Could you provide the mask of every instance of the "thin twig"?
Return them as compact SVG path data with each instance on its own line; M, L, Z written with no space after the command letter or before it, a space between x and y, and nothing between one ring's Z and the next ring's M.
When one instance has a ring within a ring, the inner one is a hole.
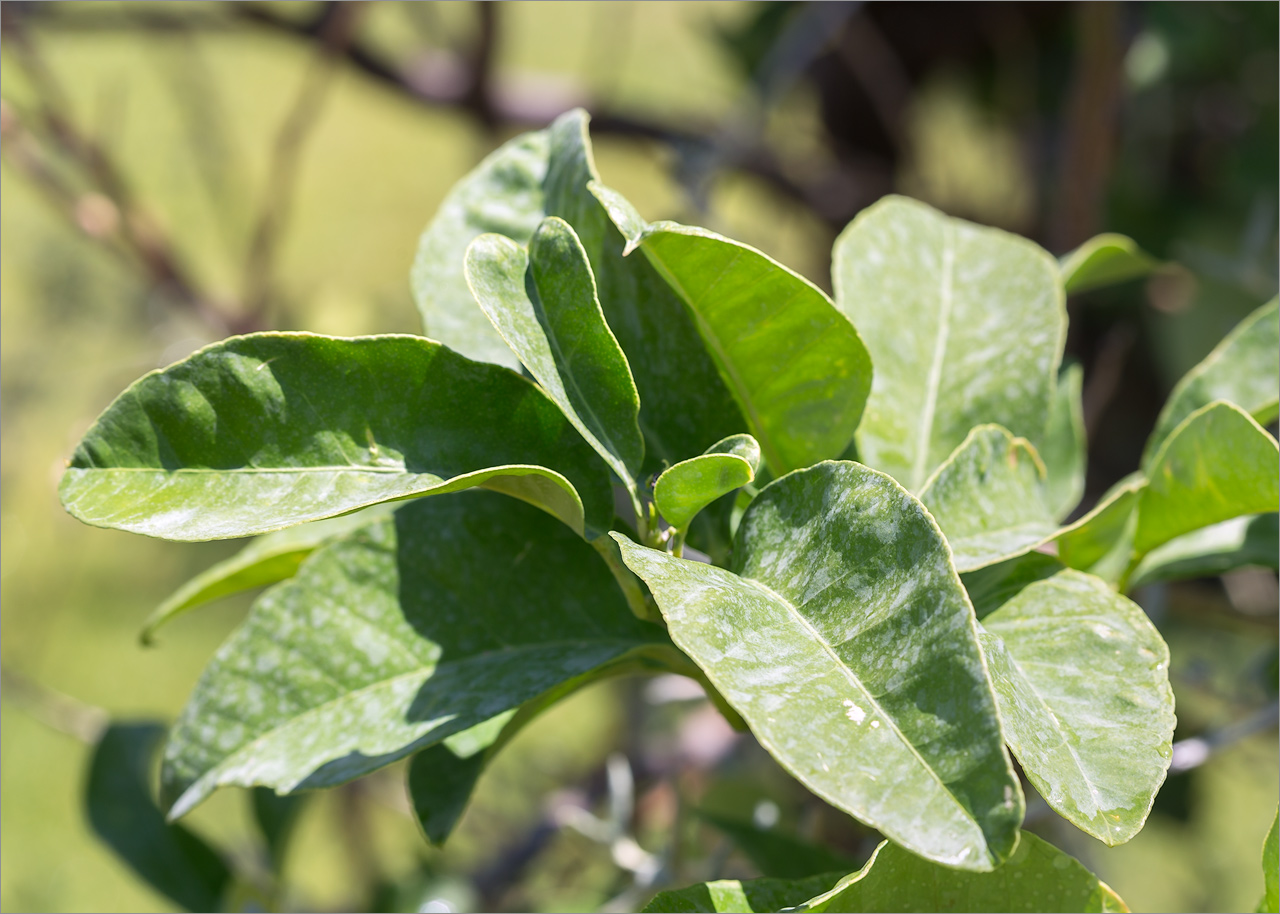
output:
M85 744L96 744L109 723L109 715L104 709L88 704L44 685L26 675L6 669L0 671L0 695L39 722L50 728L71 736Z

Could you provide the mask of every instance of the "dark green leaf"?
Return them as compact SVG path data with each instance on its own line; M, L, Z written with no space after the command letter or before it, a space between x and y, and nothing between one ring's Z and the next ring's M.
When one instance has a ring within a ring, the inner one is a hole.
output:
M165 729L157 724L114 724L106 730L94 750L89 769L85 800L89 821L95 833L147 883L190 911L218 911L231 874L219 854L192 832L179 825L168 824L154 801L151 788L152 758Z
M1094 237L1061 259L1062 280L1066 291L1072 294L1121 283L1147 275L1159 265L1158 261L1140 249L1134 240L1121 234L1105 233Z
M1022 795L1005 749L992 688L978 642L973 612L952 565L945 541L921 504L885 475L853 463L826 462L781 478L764 489L745 513L735 540L732 572L635 545L614 533L629 566L650 586L677 645L690 655L778 761L817 795L929 858L972 870L992 870L1013 850L1023 812Z
M687 914L694 911L704 914L760 914L791 909L836 883L842 876L838 871L822 875L799 879L764 878L746 881L727 879L704 883L681 889L661 892L643 909L644 914Z
M66 510L87 523L182 541L246 536L346 513L372 504L483 485L537 504L581 533L584 507L588 535L608 528L614 513L607 471L559 409L539 388L507 369L465 359L440 344L410 335L340 339L302 333L270 333L229 339L135 382L100 417L77 449L59 489Z
M250 793L253 815L259 830L265 842L273 870L278 874L283 871L286 852L306 799L306 795L279 795L272 790L262 787L253 787Z
M1275 513L1238 517L1178 537L1148 553L1138 565L1130 579L1131 586L1135 587L1154 582L1216 576L1242 566L1258 566L1276 569L1280 560L1280 530Z
M416 501L397 510L393 518L364 528L310 556L294 578L268 591L210 662L172 733L162 774L162 794L174 817L184 813L220 785L262 785L282 791L328 786L354 778L509 711L581 675L646 654L658 660L673 652L659 628L636 620L594 549L543 513L514 500L485 492Z
M996 422L1039 447L1044 438L1065 337L1066 316L1057 263L1047 253L1026 239L952 218L918 202L891 195L865 210L842 232L833 249L833 277L837 303L863 335L875 366L875 382L857 438L860 461L889 473L912 491L919 491L935 467L959 445L974 426Z
M664 519L678 530L686 529L696 515L716 499L752 481L760 463L760 448L750 435L736 435L716 443L704 454L676 464L663 472L654 485L654 498Z
M1169 649L1143 611L1098 578L1060 566L1055 574L1032 581L983 619L982 643L990 665L1007 738L1025 773L1052 809L1109 846L1125 842L1141 829L1170 763L1175 704L1168 678ZM1043 575L1043 562L1035 557L1025 578Z
M836 872L847 872L856 866L853 862L820 845L816 845L776 830L759 828L752 822L744 822L704 810L696 810L697 816L722 831L764 876L788 879L798 879Z
M1016 438L999 425L985 425L974 428L952 455L933 473L920 492L920 500L933 516L951 548L957 571L971 571L1026 552L1052 536L1058 527L1045 499L1044 468L1038 455L1026 439Z
M1079 503L1084 493L1087 456L1087 439L1083 420L1082 393L1083 372L1080 365L1074 363L1063 367L1060 373L1040 453L1047 470L1046 499L1055 517L1060 520L1069 515Z
M604 320L588 258L571 226L553 216L543 221L526 250L506 236L491 234L479 236L467 250L466 277L481 308L541 386L626 485L633 490L643 462L644 442L637 421L640 405L627 360Z

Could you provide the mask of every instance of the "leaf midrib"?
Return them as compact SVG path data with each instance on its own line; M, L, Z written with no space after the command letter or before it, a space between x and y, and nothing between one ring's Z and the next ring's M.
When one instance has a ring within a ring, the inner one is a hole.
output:
M912 488L916 487L926 476L928 458L938 394L941 383L942 367L949 338L951 314L954 302L955 227L948 222L944 227L943 272L940 293L940 309L937 334L935 338L934 354L926 384L926 398L921 414L918 447L912 471Z

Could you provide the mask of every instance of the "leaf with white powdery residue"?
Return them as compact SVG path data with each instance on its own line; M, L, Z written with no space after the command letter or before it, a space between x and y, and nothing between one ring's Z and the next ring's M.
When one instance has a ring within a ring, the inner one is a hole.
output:
M201 540L247 536L347 513L373 504L484 486L537 504L580 533L591 535L609 528L614 512L607 470L556 405L534 384L503 367L468 360L438 343L414 336L384 336L343 339L304 333L267 333L229 339L135 382L102 414L78 447L60 484L61 501L71 514L86 523L175 540Z
M995 698L978 642L974 616L940 533L921 504L886 475L854 463L826 462L781 478L763 489L744 515L735 540L732 571L686 561L615 536L628 566L646 581L667 621L672 638L697 664L775 758L810 790L925 857L956 867L990 871L1013 851L1023 813L1022 795L1004 747Z
M1023 238L948 217L929 206L900 197L888 197L863 211L840 235L833 250L833 277L837 305L852 321L864 339L875 367L873 387L857 437L858 459L893 476L911 491L919 491L933 470L961 443L973 426L996 422L1039 447L1044 438L1066 331L1066 313L1057 264L1045 251Z
M665 470L654 485L654 499L664 519L678 530L685 530L699 512L716 499L752 481L759 468L761 456L759 446L750 435L737 435L716 443L704 454L679 463Z
M214 655L172 731L162 773L162 799L180 816L221 785L266 785L282 792L342 783L517 708L574 678L643 654L658 658L675 653L659 627L637 621L593 548L538 510L497 494L477 492L417 501L309 557L295 577L261 596L244 622Z

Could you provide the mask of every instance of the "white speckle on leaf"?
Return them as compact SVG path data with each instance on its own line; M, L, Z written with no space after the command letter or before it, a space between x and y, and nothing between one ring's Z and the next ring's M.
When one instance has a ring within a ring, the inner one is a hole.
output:
M842 703L846 709L845 713L848 718L855 723L860 723L865 719L866 715L864 711L851 700L847 699ZM875 721L872 726L876 726Z

